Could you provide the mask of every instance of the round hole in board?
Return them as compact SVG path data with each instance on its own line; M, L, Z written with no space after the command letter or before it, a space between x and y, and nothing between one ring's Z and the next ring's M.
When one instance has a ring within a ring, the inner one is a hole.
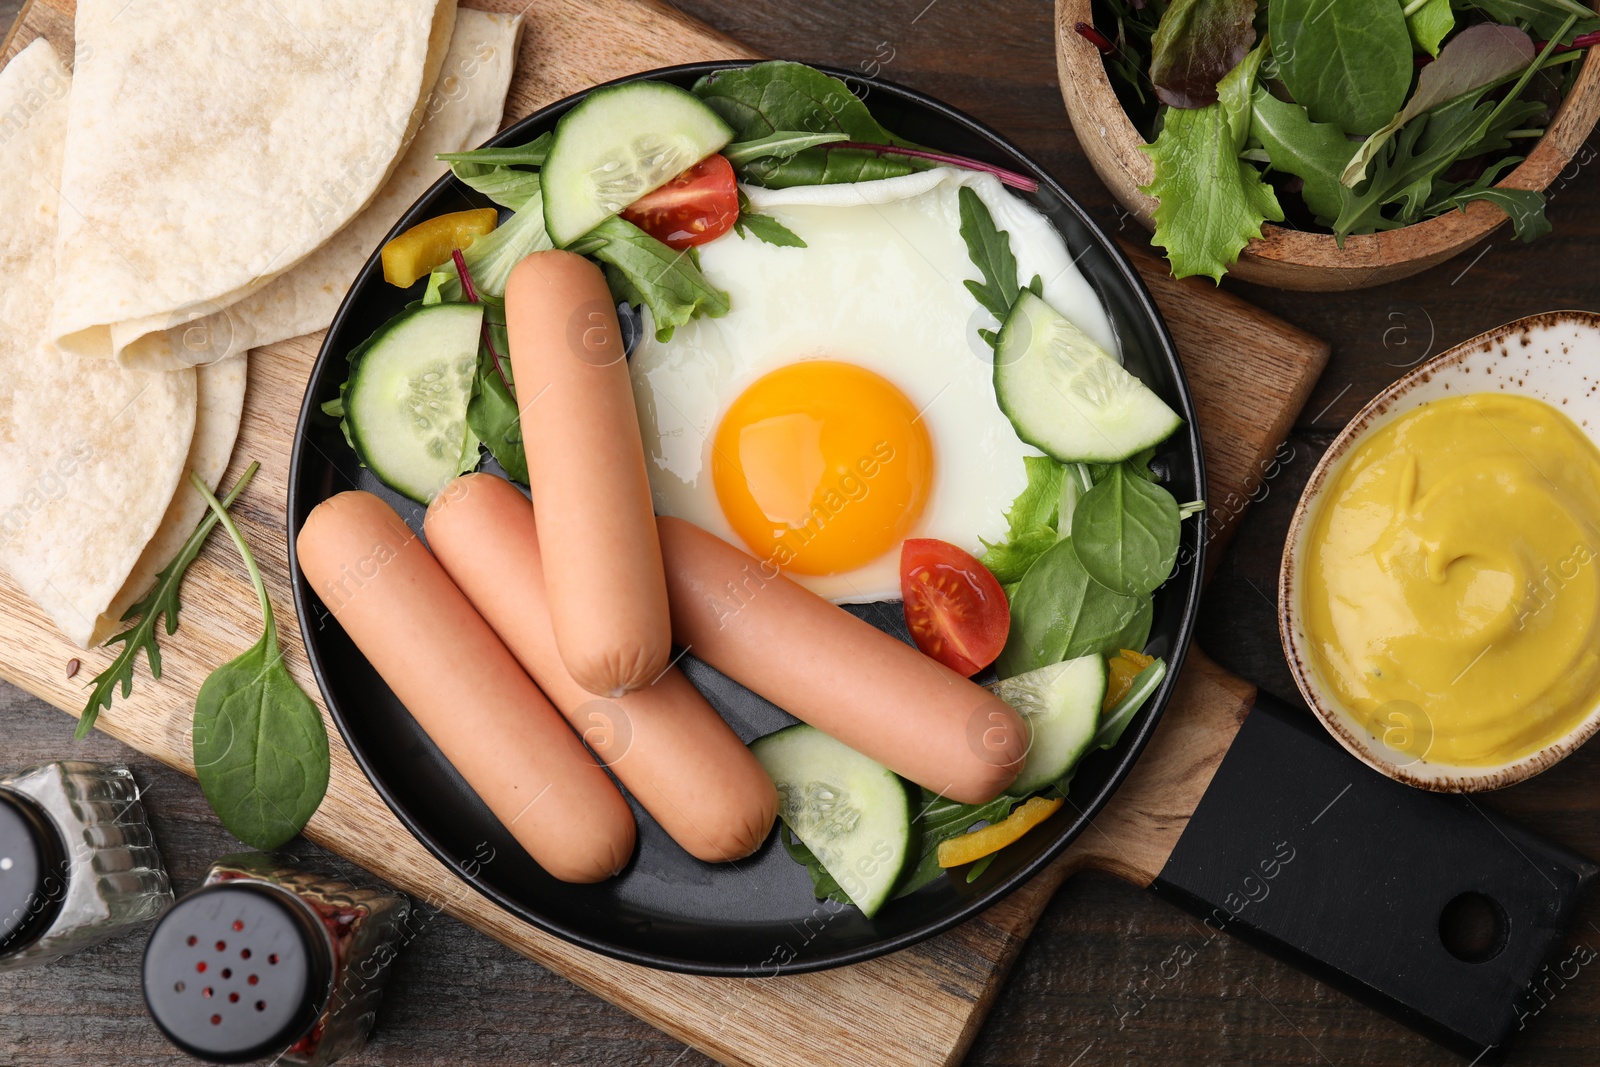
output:
M237 1003L240 999L240 995L236 992L229 993L228 999L230 1003Z
M198 942L198 938L192 934L186 939L186 944L191 947L195 946Z
M252 986L257 985L259 981L258 975L253 974L248 977L248 984Z
M186 990L186 984L182 981L178 981L174 987L175 992L182 993Z
M275 965L279 962L279 958L277 954L271 954L268 958L269 965Z
M212 998L214 991L212 987L205 987L202 992L202 996L206 998Z
M255 1009L259 1012L265 1011L266 1005L264 1001L256 1001L255 1004Z
M236 932L242 931L244 928L244 924L243 920L235 920L232 924L232 929Z
M222 1017L218 1013L211 1016L210 1021L213 1026L221 1025Z
M217 952L225 952L227 947L226 942L222 940L216 942L215 948Z
M230 968L224 968L221 973L221 977L225 980L230 980L232 976L232 972Z
M1469 963L1482 963L1494 959L1506 946L1509 933L1509 920L1503 907L1493 899L1481 893L1470 891L1458 895L1446 904L1440 915L1439 934L1442 945L1456 959Z
M197 962L196 969L198 973L205 973L207 969L207 964L204 960Z
M242 960L249 960L252 956L252 952L249 948L241 949L240 956Z

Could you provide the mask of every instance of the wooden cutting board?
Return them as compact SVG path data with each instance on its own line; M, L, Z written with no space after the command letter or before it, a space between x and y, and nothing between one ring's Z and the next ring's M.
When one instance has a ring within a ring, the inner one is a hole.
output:
M760 1067L864 1067L959 1063L1048 898L1068 875L1088 865L1148 886L1165 861L1250 704L1254 689L1192 653L1178 693L1145 754L1112 802L1067 854L1024 888L958 929L886 958L825 973L783 978L710 979L650 971L580 950L508 915L480 897L408 835L361 774L330 722L333 770L328 796L307 830L308 837L725 1063ZM1167 317L1193 386L1205 443L1212 561L1250 500L1275 471L1274 456L1326 361L1329 346L1208 285L1174 282L1160 262L1141 256L1138 264ZM592 84L657 66L752 55L747 48L652 0L473 0L473 6L525 13L528 25L506 112L506 123ZM192 775L190 721L194 696L208 671L255 642L260 624L247 579L232 548L213 538L184 585L182 631L164 645L161 683L140 668L133 696L100 716L100 727L155 759ZM234 511L258 558L279 617L292 615L285 528L287 477L293 431L307 376L321 341L320 333L252 352L244 420L227 484L253 459L263 468ZM83 684L111 659L103 650L84 652L67 643L8 579L0 575L0 676L75 715L84 698ZM64 57L72 56L72 0L31 0L0 52L1 63L37 37L46 36ZM296 628L283 617L280 628L290 669L308 693L317 693ZM71 753L70 724L63 719L61 755ZM67 663L82 661L77 678L67 679Z

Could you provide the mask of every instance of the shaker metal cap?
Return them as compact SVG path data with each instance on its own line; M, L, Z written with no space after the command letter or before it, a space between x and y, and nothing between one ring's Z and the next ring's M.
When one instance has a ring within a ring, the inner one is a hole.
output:
M35 942L48 931L59 914L66 895L67 868L65 844L50 817L28 799L0 789L0 957L18 951Z
M315 1024L329 997L334 963L330 944L314 913L290 895L272 887L246 883L222 883L199 889L180 900L160 921L150 936L143 963L144 996L151 1016L166 1037L186 1053L215 1063L241 1063L283 1051L306 1035Z

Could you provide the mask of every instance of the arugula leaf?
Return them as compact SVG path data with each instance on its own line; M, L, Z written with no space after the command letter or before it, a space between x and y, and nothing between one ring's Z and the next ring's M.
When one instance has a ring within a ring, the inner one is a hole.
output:
M910 863L892 898L897 899L908 895L939 879L945 871L938 864L938 846L942 842L965 833L979 822L998 822L1006 817L1024 798L1003 795L983 805L963 804L921 789L914 847L916 851L915 863Z
M965 242L971 259L985 277L983 283L968 279L964 284L977 300L999 320L1005 320L1020 291L1017 279L1017 264L1011 248L1008 231L997 230L989 211L975 191L968 186L962 186L958 194L960 221L959 233Z
M1437 57L1442 42L1455 26L1455 19L1451 0L1427 0L1407 17L1407 24L1414 47L1419 51Z
M1084 494L1072 517L1070 528L1079 561L1093 580L1126 597L1147 596L1168 579L1175 564L1181 533L1177 502L1164 487L1137 474L1125 463L1116 465L1105 478Z
M780 130L766 136L747 141L732 142L721 150L722 154L736 169L760 159L786 160L806 149L846 140L846 135L839 133L819 133Z
M493 148L484 148L462 152L437 154L436 159L453 164L479 164L489 166L525 166L542 167L546 161L550 147L554 139L554 133L547 131L528 144L521 146Z
M749 235L770 244L786 247L808 247L806 242L773 217L751 211L748 198L741 189L738 193L739 214L734 224L735 231L742 239L748 229Z
M1306 106L1313 121L1334 123L1349 133L1365 136L1383 125L1399 110L1411 85L1413 65L1409 32L1399 0L1270 0L1268 11L1277 74L1296 101Z
M179 626L179 589L186 573L219 519L211 512L200 523L170 563L158 573L155 583L143 598L128 608L121 621L139 620L134 626L108 639L102 648L120 643L124 646L107 668L91 680L92 690L78 721L73 739L82 740L91 732L101 710L110 708L119 682L123 700L131 695L134 669L139 650L144 649L153 680L161 679L161 662L157 639L159 620L165 616L167 636L175 635ZM259 470L259 463L252 461L223 501L223 507L231 506Z
M486 166L470 163L452 163L452 171L458 179L503 207L520 212L531 199L541 193L540 179L537 174L504 166Z
M1057 529L1058 509L1064 486L1064 467L1048 457L1025 456L1024 460L1028 482L1006 513L1008 528L1006 539L996 543L983 542L986 551L979 559L1004 587L1019 582L1036 559L1060 539Z
M1172 107L1188 109L1205 107L1218 101L1217 84L1244 59L1256 41L1255 19L1258 0L1175 0L1162 17L1152 41L1150 76L1157 98Z
M1527 34L1513 27L1485 23L1466 28L1444 48L1437 61L1423 68L1415 90L1405 106L1384 126L1371 134L1352 157L1341 177L1342 184L1353 188L1364 178L1371 160L1397 130L1420 115L1446 102L1478 89L1489 86L1525 68L1535 58L1535 47Z
M1133 678L1129 691L1113 707L1103 712L1100 724L1090 746L1102 749L1109 749L1115 746L1133 717L1159 686L1167 673L1167 663L1158 658Z
M1466 0L1469 4L1500 23L1521 26L1538 38L1555 40L1558 44L1570 44L1576 35L1600 30L1600 18L1595 11L1576 0Z
M812 881L814 895L817 900L831 900L837 903L853 906L853 902L834 877L803 841L784 823L779 821L779 839L792 859L804 866Z
M1343 194L1340 177L1356 148L1340 128L1331 124L1312 122L1302 105L1280 100L1262 86L1257 86L1252 97L1251 137L1264 145L1272 169L1300 177L1303 183L1302 197L1319 221L1330 226L1342 208Z
M692 91L734 128L734 143L752 142L786 132L838 134L850 141L915 148L921 147L897 137L881 126L844 82L804 65L785 61L768 61L744 69L720 71L701 78ZM804 149L787 158L768 157L752 160L741 169L742 179L772 188L863 181L904 175L931 167L933 162L906 157L887 157L860 150L830 148L824 145Z
M1475 200L1487 201L1501 208L1511 220L1516 238L1525 242L1530 242L1551 232L1552 228L1545 215L1546 200L1544 192L1537 190L1489 187L1471 189L1445 197L1430 206L1430 211L1437 207L1439 214L1454 207L1464 211L1468 203Z
M1157 142L1144 148L1154 159L1154 179L1142 190L1156 198L1154 243L1165 248L1175 278L1203 274L1218 281L1249 240L1260 236L1264 221L1282 221L1284 214L1272 189L1253 165L1238 158L1250 130L1250 101L1266 44L1252 51L1219 85L1219 101L1202 109L1170 109Z
M320 712L284 666L270 602L255 559L230 515L193 471L188 478L237 546L260 602L264 631L259 641L242 655L211 672L196 697L193 736L194 761L201 789L225 826L247 845L263 851L277 848L298 834L315 813L326 792L330 774L328 737Z
M609 217L580 241L584 251L606 264L606 276L614 296L625 303L649 307L656 327L657 341L668 341L677 327L699 314L716 317L726 314L730 307L728 295L712 286L704 277L691 250L675 251L619 216Z
M1072 537L1057 541L1032 564L1018 585L1011 601L1011 626L1007 641L995 665L1001 678L1011 677L1060 661L1094 653L1106 653L1138 614L1146 597L1123 596L1094 580L1080 559Z

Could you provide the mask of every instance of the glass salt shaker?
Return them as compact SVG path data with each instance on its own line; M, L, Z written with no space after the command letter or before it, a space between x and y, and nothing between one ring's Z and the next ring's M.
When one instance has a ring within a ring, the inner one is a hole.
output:
M160 914L174 899L161 857L155 846L136 781L126 766L79 761L59 761L31 767L0 778L0 971L50 961L106 940Z
M276 1063L321 1067L359 1049L366 1041L410 912L409 900L392 890L350 884L304 866L290 856L246 853L223 857L211 866L202 886L179 900L152 932L143 964L144 993L151 1016L168 1039L191 1056L217 1063L237 1063L277 1055Z

